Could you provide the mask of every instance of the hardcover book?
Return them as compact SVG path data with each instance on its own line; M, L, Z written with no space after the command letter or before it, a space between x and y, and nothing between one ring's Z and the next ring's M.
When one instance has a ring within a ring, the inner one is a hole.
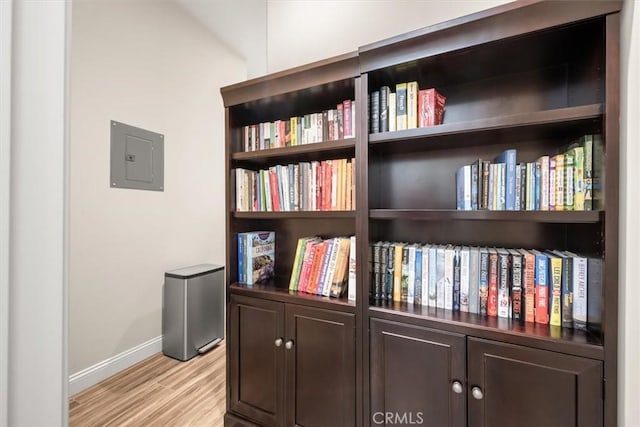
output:
M260 231L256 232L239 233L245 241L244 254L238 253L239 259L242 258L244 263L246 272L245 283L250 285L252 284L265 283L271 280L274 276L275 260L275 232L271 231Z
M407 82L407 129L413 129L418 127L418 85L417 81Z
M445 109L446 97L441 94L434 88L420 90L418 93L418 127L425 127L438 125L443 123Z
M400 83L396 85L396 130L403 130L407 129L407 83Z

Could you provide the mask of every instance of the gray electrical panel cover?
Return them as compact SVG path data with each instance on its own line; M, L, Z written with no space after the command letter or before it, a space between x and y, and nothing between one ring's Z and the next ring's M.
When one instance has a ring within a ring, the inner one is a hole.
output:
M121 188L164 191L164 136L160 134L115 121L111 121L111 168L110 185L114 188Z

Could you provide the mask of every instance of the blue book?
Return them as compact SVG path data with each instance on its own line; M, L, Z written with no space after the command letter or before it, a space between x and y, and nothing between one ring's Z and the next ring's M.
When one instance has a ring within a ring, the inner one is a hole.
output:
M415 275L414 298L414 303L422 306L422 248L418 246L415 251Z
M535 322L538 323L549 324L549 299L550 295L549 288L549 265L548 256L536 250L531 251L535 256L535 274L534 278L535 284Z
M515 205L516 177L516 149L509 149L500 154L495 160L496 163L504 163L505 165L505 206L506 210L516 210Z
M238 246L238 282L243 283L246 281L245 272L245 265L244 267L245 259L245 236L242 232L237 234Z

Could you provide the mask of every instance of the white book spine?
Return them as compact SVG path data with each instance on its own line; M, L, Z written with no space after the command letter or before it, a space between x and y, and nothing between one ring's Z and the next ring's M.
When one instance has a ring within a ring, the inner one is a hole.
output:
M429 269L430 265L430 251L431 253L430 246L426 245L422 247L422 276L421 280L422 286L421 293L421 301L423 306L429 306L429 277L430 273Z
M355 301L356 297L356 250L355 252L356 244L356 240L355 236L351 236L350 239L349 264L348 277L348 300ZM323 291L324 294L324 288Z
M436 308L445 308L445 247L438 247L437 250L436 291Z
M575 327L579 329L585 329L587 324L587 273L587 259L583 257L574 256L573 261L573 314Z
M540 158L541 168L540 167L541 174L541 178L540 199L541 203L540 210L549 211L549 186L550 182L549 175L549 156L543 156Z
M468 247L463 247L460 253L460 312L469 312L469 277L470 279L469 269L470 251Z
M464 183L464 210L472 210L471 201L471 165L465 165L463 169Z
M449 246L445 249L444 264L444 309L452 310L453 306L453 291L454 269L454 256L455 252L454 248Z
M334 276L337 258L339 251L339 238L334 238L328 266L322 292L322 296L329 296L332 282Z
M235 171L236 178L235 176L236 198L236 211L238 212L242 211L243 205L242 201L243 189L243 169L237 168Z
M415 250L417 249L412 245L408 247L408 263L409 267L407 277L408 275L408 282L407 286L408 288L407 297L407 301L409 304L413 304L415 300Z
M428 270L429 274L428 281L428 306L432 307L436 307L437 303L437 247L433 245L429 247L429 265Z
M388 96L389 110L389 131L396 131L396 119L397 115L396 112L396 108L397 102L396 93L392 93L390 92Z

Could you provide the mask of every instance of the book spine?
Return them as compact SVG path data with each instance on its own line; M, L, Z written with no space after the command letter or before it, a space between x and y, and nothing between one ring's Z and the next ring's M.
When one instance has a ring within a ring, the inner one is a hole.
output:
M393 301L401 302L402 297L402 284L403 244L395 244L394 274L393 295Z
M422 260L423 256L423 251L421 247L415 247L415 255L414 270L415 268L414 279L415 284L414 287L414 298L413 302L418 305L422 305L422 290L423 286L422 275L422 268L423 264Z
M245 282L250 285L254 284L253 269L253 241L252 237L249 233L245 233L245 240L244 244L245 252L244 258Z
M238 281L243 284L246 280L245 263L245 245L246 239L244 233L237 233L238 255Z
M327 268L327 272L325 280L323 284L322 295L328 297L332 288L333 280L335 274L338 257L340 250L340 239L334 237L329 260L329 264Z
M428 260L429 264L428 271L428 307L436 307L437 301L437 247L433 245L429 247L429 255Z
M489 190L490 184L489 179L490 167L490 163L488 160L482 162L482 204L481 209L489 209Z
M380 300L382 291L382 280L381 276L382 272L381 257L382 242L378 242L373 244L371 248L372 249L373 275L372 279L373 281L372 285L371 296L374 300Z
M407 129L413 129L418 127L418 85L417 81L407 82Z
M593 188L593 139L592 135L585 135L582 139L581 143L582 143L584 159L583 165L584 187L584 210L592 210L593 206L592 202Z
M469 312L470 278L470 270L469 266L470 262L470 251L468 247L465 247L460 250L460 312Z
M380 88L379 103L379 132L388 132L389 128L389 93L390 91L388 86L384 86Z
M422 258L421 281L422 288L421 299L421 303L424 307L429 305L429 295L430 259L430 253L431 249L428 245L422 246Z
M490 269L489 266L490 262L489 258L489 254L487 250L483 248L479 252L479 314L482 316L488 316L488 305L489 273Z
M590 330L597 332L601 332L602 328L602 295L603 273L604 264L602 258L589 257L587 260L587 324Z
M506 172L505 181L506 191L505 200L506 210L516 210L515 205L516 183L516 149L510 149L505 151L505 174Z
M401 302L408 302L408 287L409 265L409 249L406 245L402 247L401 270Z
M480 182L478 173L479 165L479 161L472 163L470 172L471 174L471 210L479 210L478 196L479 198L479 184Z
M408 254L407 277L407 302L413 305L415 298L415 281L416 277L415 275L416 249L414 245L410 245L412 246L408 246Z
M396 85L396 130L403 130L407 129L407 83L400 83Z
M521 193L522 184L521 165L517 164L515 168L515 195L514 210L521 210L521 197L522 191Z
M445 247L438 247L437 250L436 278L436 308L445 308Z
M307 240L303 238L299 238L297 242L296 250L290 279L289 288L290 291L296 291L299 278L300 270L300 262L303 256L304 245Z
M511 283L511 295L512 319L516 321L524 321L523 305L522 302L523 301L522 294L523 296L522 281L523 274L522 263L522 256L514 250L511 255L512 264Z
M352 115L351 111L352 107L351 100L348 99L343 101L343 107L344 137L349 138L354 136L353 128Z
M370 96L370 133L378 133L379 131L380 104L380 91L373 91Z
M461 259L460 248L458 247L454 249L453 268L453 288L452 311L461 311Z
M396 93L391 93L390 91L389 96L389 107L388 131L397 131L397 97Z
M541 176L540 181L540 210L547 211L549 210L549 156L543 156L539 158L540 165L540 172Z
M472 247L469 253L469 301L468 308L470 313L479 314L479 249Z
M564 162L565 178L564 182L565 188L565 210L569 211L574 210L574 161L575 157L573 149L565 153L565 164Z
M498 254L492 249L489 253L489 270L488 297L488 301L487 312L488 316L496 317L498 314Z
M583 147L579 146L574 148L574 210L579 211L584 211L585 209L584 199L585 194L584 189L584 152Z
M334 239L330 239L326 241L326 248L324 251L322 259L322 264L320 267L320 271L317 286L315 293L321 296L324 289L324 285L326 281L329 263L330 262L331 254L334 243Z
M587 330L587 294L588 290L587 285L587 259L579 256L574 256L573 261L573 309L574 329Z
M573 312L573 259L568 256L562 256L562 279L561 281L562 285L561 294L562 306L561 311L562 327L567 328L573 328L574 323Z
M348 279L348 300L353 301L357 300L356 299L356 236L350 236L349 260Z
M556 210L556 167L556 161L555 157L549 157L549 188L548 192L549 210Z
M535 254L535 263L536 267L535 272L535 323L549 324L549 260L544 254Z
M450 246L445 249L444 266L444 308L450 310L454 309L453 308L454 264L455 250Z
M510 318L510 297L509 292L510 258L507 252L499 249L498 254L498 317L505 318Z
M535 256L527 252L523 251L523 272L524 304L523 303L525 316L524 317L526 322L535 322Z
M388 244L388 251L387 266L385 274L386 279L385 282L386 294L386 298L388 301L395 300L394 289L394 284L395 276L394 272L395 268L395 244Z
M550 286L551 290L550 307L550 313L549 324L553 326L562 326L561 306L562 306L561 300L562 288L562 260L555 256L549 257L550 271L550 280L551 278Z
M563 211L565 207L565 165L564 167L565 158L563 154L559 154L555 156L556 173L555 175L556 181L555 194L556 192L555 205L557 211Z

